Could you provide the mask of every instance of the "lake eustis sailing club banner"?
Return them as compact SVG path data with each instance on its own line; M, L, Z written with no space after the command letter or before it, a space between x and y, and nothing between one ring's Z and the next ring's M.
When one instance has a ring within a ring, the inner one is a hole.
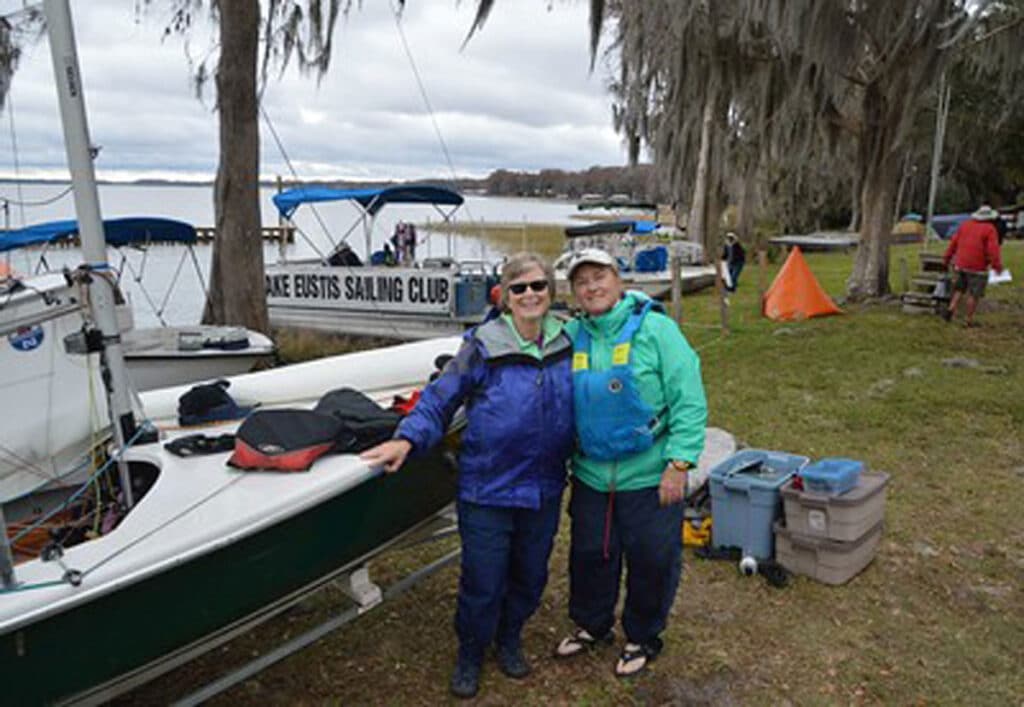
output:
M399 312L407 314L435 314L451 312L454 295L454 274L441 270L426 270L399 268L296 266L277 266L268 270L266 277L266 294L269 305L390 312Z

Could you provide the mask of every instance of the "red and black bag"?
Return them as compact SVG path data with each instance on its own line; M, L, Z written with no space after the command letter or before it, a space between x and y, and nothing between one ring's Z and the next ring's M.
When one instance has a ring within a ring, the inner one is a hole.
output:
M333 417L308 410L287 409L256 411L248 416L237 431L234 452L227 463L235 468L289 471L307 471L315 460L334 449L339 438L344 432L342 423Z

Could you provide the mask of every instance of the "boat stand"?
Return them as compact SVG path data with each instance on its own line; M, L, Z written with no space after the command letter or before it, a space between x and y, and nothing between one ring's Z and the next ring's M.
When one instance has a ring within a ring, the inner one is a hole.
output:
M455 549L383 589L370 578L368 567L363 564L340 576L334 583L357 604L262 655L173 703L171 707L194 707L244 681L282 660L302 650L389 600L396 598L417 584L453 563L460 555L461 549ZM454 506L449 506L437 514L433 520L411 536L388 549L404 549L449 537L457 532L457 519Z

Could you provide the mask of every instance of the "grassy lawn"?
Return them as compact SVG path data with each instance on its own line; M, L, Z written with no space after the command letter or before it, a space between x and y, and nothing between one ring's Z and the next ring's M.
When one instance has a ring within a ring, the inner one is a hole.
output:
M758 315L758 269L751 263L729 308L730 334L720 333L718 301L710 292L685 299L683 330L701 356L712 424L727 429L748 445L818 456L851 456L890 473L885 535L874 563L845 587L829 587L798 577L785 589L771 589L759 578L743 578L732 563L700 561L687 552L685 573L666 638L666 650L645 677L626 682L613 678L614 649L561 664L549 657L555 643L570 626L566 613L568 525L563 522L542 607L526 629L525 646L535 670L525 681L508 681L491 661L485 667L479 704L926 704L1020 704L1024 690L1024 316L1024 242L1010 242L1003 255L1018 281L991 289L979 314L980 328L968 330L932 316L904 316L897 303L845 307L845 315L794 323L772 323ZM452 567L418 585L412 591L214 700L215 704L432 704L448 702L447 683L456 648L452 625L458 571ZM332 589L251 634L134 694L125 703L162 702L265 650L348 604ZM852 254L808 255L809 264L827 291L838 297L851 266ZM444 548L401 552L376 562L372 570L386 583ZM893 252L894 283L902 256L916 270L916 246L899 246ZM982 367L949 367L942 362L955 356L976 359Z

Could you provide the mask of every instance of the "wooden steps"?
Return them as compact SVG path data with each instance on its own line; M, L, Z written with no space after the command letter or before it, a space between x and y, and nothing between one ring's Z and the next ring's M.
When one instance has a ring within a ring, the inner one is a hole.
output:
M950 282L941 254L919 252L920 270L910 281L910 289L901 296L902 308L905 313L912 314L937 314L948 305L950 288ZM940 287L941 283L945 283L945 288Z

